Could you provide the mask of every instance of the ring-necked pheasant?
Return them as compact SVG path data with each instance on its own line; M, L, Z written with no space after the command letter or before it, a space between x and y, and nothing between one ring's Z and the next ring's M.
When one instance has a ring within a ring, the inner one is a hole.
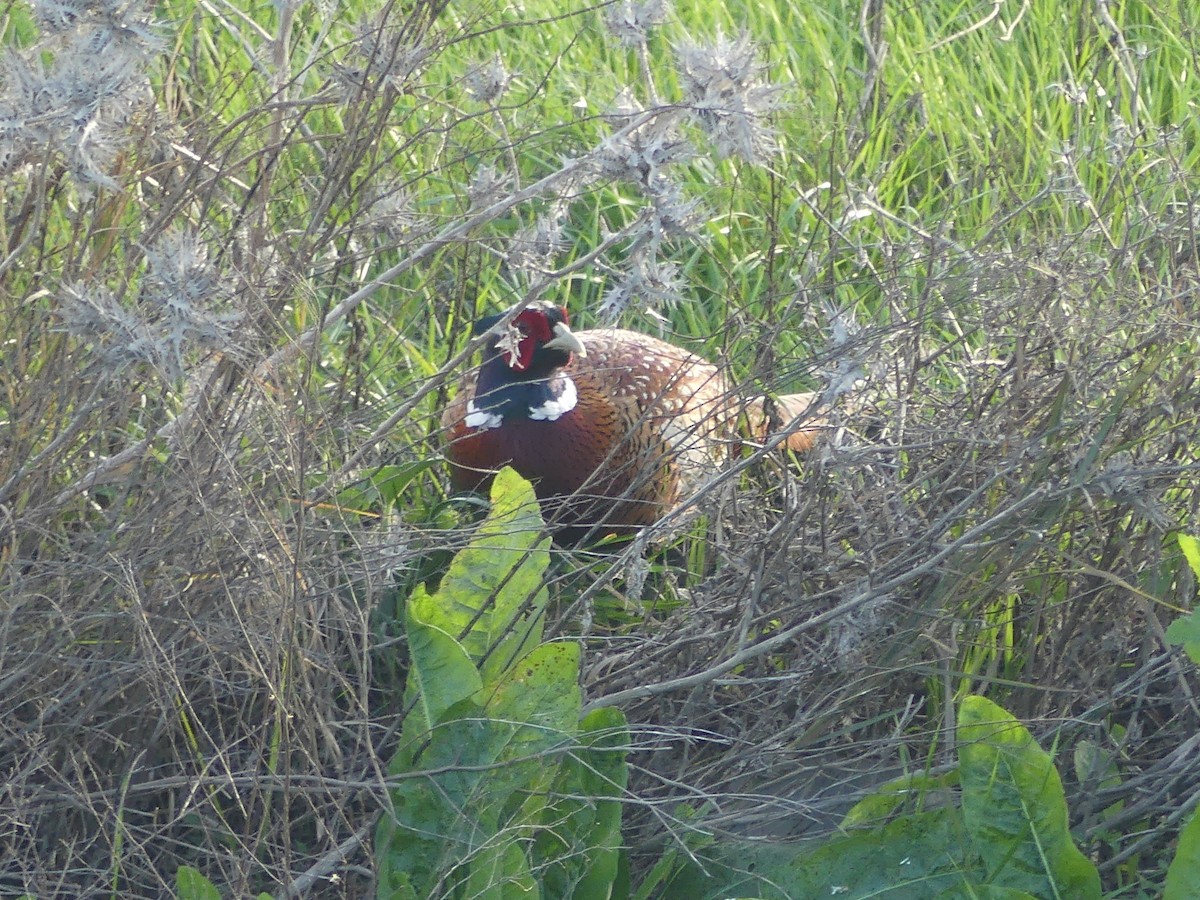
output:
M496 469L508 464L533 483L547 520L577 535L598 524L598 533L624 532L653 523L710 478L742 442L748 422L751 435L761 438L769 430L762 397L748 402L738 396L722 372L706 360L654 337L618 328L571 332L564 308L538 302L523 309L506 328L497 328L507 313L478 320L475 334L493 331L480 368L467 376L441 418L455 490L485 489ZM810 393L776 398L779 421L788 422L803 414L815 397ZM788 437L787 448L800 452L811 449L819 426L809 423Z

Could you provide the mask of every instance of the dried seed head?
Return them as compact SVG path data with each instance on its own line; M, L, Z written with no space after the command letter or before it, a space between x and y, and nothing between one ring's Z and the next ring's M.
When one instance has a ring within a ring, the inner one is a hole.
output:
M609 178L631 182L652 191L666 167L687 161L694 156L693 148L674 126L672 116L657 116L631 132L617 136L610 136L603 141L597 153L598 166L601 174Z
M663 22L669 10L669 3L665 0L621 0L607 8L604 18L606 27L624 46L635 46L645 43L648 31Z
M385 235L392 240L400 240L418 226L418 216L416 212L414 196L407 187L385 185L373 192L374 199L366 203L366 226L377 232Z
M429 46L411 42L411 36L406 30L387 23L387 19L382 14L374 19L362 20L354 26L353 55L358 60L342 65L334 65L335 75L346 87L360 88L375 80L387 83L400 93L424 69L433 52Z
M127 126L137 112L152 103L152 95L145 71L156 42L149 29L135 19L118 18L116 13L86 6L63 5L43 10L56 21L73 22L86 11L88 18L70 26L64 37L57 38L52 52L39 43L27 51L10 51L0 58L0 174L24 164L44 164L59 157L63 159L81 187L116 185L111 176L114 161L130 141Z
M699 201L684 196L682 186L670 177L664 175L652 186L647 186L646 192L652 204L647 210L650 220L650 228L652 233L663 238L695 238L697 229L703 220Z
M766 67L757 61L755 49L746 32L731 40L719 33L713 44L682 43L677 49L677 63L684 104L692 109L694 117L713 143L720 156L738 155L751 162L775 153L777 148L774 131L767 121L767 115L781 105L782 89L765 81Z
M506 188L508 180L496 167L490 164L483 164L476 169L472 176L471 182L468 187L468 196L473 209L484 208L494 202Z
M92 351L99 360L109 368L108 374L115 374L130 365L142 363L159 366L166 350L165 344L149 325L123 306L115 295L106 286L73 283L62 286L57 296L58 311L63 323L62 330L92 345Z
M496 102L507 89L512 79L511 75L507 70L498 52L489 59L473 67L466 75L466 82L469 92L480 102L490 105Z
M168 357L176 373L183 370L182 353L189 347L225 350L232 349L237 326L244 320L240 313L221 311L230 297L220 274L208 258L207 249L193 232L168 232L146 251L148 269L143 287L142 300L147 308L160 310L159 324L169 336L172 351Z
M564 217L552 212L538 217L531 225L521 229L510 239L508 247L507 262L513 269L534 274L539 274L552 270L555 257L570 246L563 233Z
M621 275L605 294L599 310L600 316L607 321L614 321L636 300L650 308L670 308L684 300L684 284L674 263L661 258L655 251L652 242L647 241L637 246L631 254Z

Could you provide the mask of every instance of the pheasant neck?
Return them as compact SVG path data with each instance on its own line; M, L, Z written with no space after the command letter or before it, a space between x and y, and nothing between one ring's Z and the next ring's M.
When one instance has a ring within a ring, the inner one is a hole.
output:
M544 378L516 378L500 357L492 357L485 362L481 368L474 395L468 403L466 425L471 428L487 429L500 427L506 419L525 419L554 422L575 408L578 399L575 385L571 378L559 370Z

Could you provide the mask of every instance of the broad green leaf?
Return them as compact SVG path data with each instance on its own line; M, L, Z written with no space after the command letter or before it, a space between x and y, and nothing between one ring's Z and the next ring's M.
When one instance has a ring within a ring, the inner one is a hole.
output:
M966 881L983 881L983 870L972 850L957 810L948 808L906 816L876 829L863 829L816 846L811 842L790 845L749 842L721 842L698 854L701 864L688 863L678 875L664 886L661 896L704 900L740 896L759 897L765 900L791 900L798 897L883 898L890 900L925 900Z
M1168 626L1165 632L1165 636L1170 643L1183 646L1185 652L1193 662L1200 664L1200 609L1196 609L1190 613L1175 619Z
M625 784L626 727L621 713L605 709L589 716L580 742L579 644L563 642L541 644L541 615L547 596L541 580L549 558L533 493L527 483L507 470L497 477L492 511L467 548L458 554L435 595L418 587L405 606L411 665L405 695L411 706L390 774L411 774L389 792L396 815L383 818L376 834L380 897L410 898L457 892L490 900L540 897L541 887L531 870L529 852L544 831L571 824L588 856L587 870L572 880L585 897L608 897L620 865L620 796Z
M964 699L959 710L960 770L964 822L987 869L989 884L1023 890L1037 897L1087 900L1100 897L1100 879L1094 865L1076 848L1069 833L1066 804L1061 782L1049 755L1040 749L1028 731L1007 712L984 698L970 695Z
M393 873L404 873L417 897L429 896L449 885L470 885L467 894L484 887L502 889L495 897L515 896L529 885L525 848L535 839L550 786L568 747L574 743L582 704L578 684L580 647L572 643L541 644L513 666L497 684L444 709L429 732L427 744L418 759L420 771L401 781L390 793L396 819L385 818L377 834L377 855L387 857L386 870L392 880L400 883Z
M423 740L432 727L440 722L448 709L479 691L483 685L478 672L462 646L451 636L436 626L421 621L413 604L406 606L406 631L410 655L410 664L405 694L406 706L411 708L404 721L400 749L388 769L393 774L408 771L416 744ZM424 593L424 587L417 587L417 593Z
M579 900L606 900L617 878L620 864L622 798L628 779L626 758L630 741L625 716L617 709L601 708L587 715L581 723L580 746L565 758L552 787L551 797L543 813L543 826L532 850L549 897L569 897Z
M858 802L844 817L840 827L847 831L857 827L873 825L895 814L904 803L919 802L928 794L957 786L958 776L956 771L940 776L931 776L921 773L905 775L876 787L869 796Z
M1183 647L1190 659L1195 663L1200 664L1200 608L1176 619L1166 628L1166 636L1169 642ZM1181 532L1176 532L1176 539L1183 554L1196 578L1200 580L1200 538Z
M522 658L505 673L505 677L490 688L485 687L481 696L485 710L493 718L515 720L550 728L560 732L574 733L579 724L582 702L579 686L580 644L565 641L540 644Z
M611 894L613 884L620 877L622 845L621 827L623 795L628 782L627 756L629 744L629 735L625 715L615 708L602 708L594 711L581 722L582 740L591 746L591 753L568 760L566 778L571 778L570 769L576 769L579 781L595 805L590 831L580 830L580 839L592 863L571 894L578 900L606 900Z
M1196 811L1180 832L1175 856L1169 867L1164 887L1163 900L1200 900L1200 811Z
M671 874L677 867L677 862L679 851L675 846L669 846L648 874L639 885L637 890L632 896L632 900L648 900L652 897L660 896L657 889Z
M376 896L377 900L418 900L418 896L412 887L407 873L397 867L398 859L389 849L396 834L395 822L385 815L376 830Z
M542 640L542 615L548 595L542 579L549 562L549 537L542 537L543 522L532 486L507 466L496 475L491 492L492 508L467 547L456 555L436 594L419 591L408 600L420 620L437 627L459 640L479 668L485 685L497 681L504 670Z
M973 883L961 885L938 894L935 900L1038 900L1033 895L1021 890L989 884L977 884Z
M219 890L201 873L195 868L188 866L180 866L177 871L176 878L176 892L178 900L222 900Z
M472 859L492 845L500 831L502 808L513 786L497 775L510 767L500 761L520 725L481 718L459 718L434 726L428 746L420 758L423 771L401 781L390 793L396 817L384 816L377 831L376 851L381 871L388 875L388 884L398 884L419 898L441 895L438 885L445 879L445 885L462 884L469 876ZM390 896L384 893L382 876L379 897Z
M546 802L551 783L563 759L562 750L574 743L583 701L578 687L580 648L576 643L558 642L540 645L515 664L493 688L484 688L479 697L488 717L520 725L513 730L510 742L503 750L503 759L514 761L492 775L498 791L510 790L520 800L520 808L511 810L512 820L527 826L536 823Z
M540 900L541 892L539 885L530 872L529 862L525 854L523 844L512 839L511 835L501 835L498 842L485 848L470 861L470 873L462 894L475 900Z
M1200 580L1200 537L1177 531L1176 538L1183 554L1196 578Z

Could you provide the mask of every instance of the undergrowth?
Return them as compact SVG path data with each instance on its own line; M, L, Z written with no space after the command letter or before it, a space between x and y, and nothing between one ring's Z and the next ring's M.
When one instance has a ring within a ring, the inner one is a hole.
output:
M225 895L364 896L376 882L375 823L400 787L392 762L405 741L412 657L403 615L417 584L435 585L469 537L481 500L445 496L436 417L472 353L471 320L532 297L558 300L584 325L607 319L667 337L721 363L748 393L821 389L830 439L798 464L751 451L693 505L703 514L671 539L549 553L544 634L580 646L581 716L615 707L630 723L622 825L632 886L698 838L824 838L856 803L896 777L954 765L957 710L968 695L988 695L1049 747L1063 779L1071 832L1113 897L1157 894L1197 789L1195 669L1163 632L1197 597L1182 535L1197 533L1198 50L1196 14L1190 3L778 3L455 6L432 0L380 8L286 2L252 9L168 1L157 6L21 1L4 9L0 107L0 895L161 897L194 868Z

